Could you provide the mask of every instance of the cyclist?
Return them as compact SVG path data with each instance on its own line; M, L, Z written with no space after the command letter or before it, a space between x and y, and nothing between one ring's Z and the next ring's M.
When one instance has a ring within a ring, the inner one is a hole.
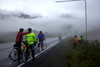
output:
M73 42L75 48L76 46L77 36L76 35L73 37Z
M22 32L25 30L22 28L20 28L19 31L16 36L15 43L13 46L16 47L18 47L19 51L18 49L18 63L20 60L20 55L21 45L22 39L23 41L23 36L20 35L25 34L29 33L27 32Z
M35 56L35 51L34 47L36 43L37 42L36 37L34 33L32 33L32 29L30 28L28 28L28 32L30 33L26 34L27 47L26 52L27 53L29 48L30 49L31 49L32 58L34 58L31 60L35 60L34 54ZM26 58L26 60L27 60L27 59Z
M79 43L82 44L84 43L84 38L85 40L84 36L81 35L79 39Z
M43 51L43 40L45 40L45 35L41 32L43 31L40 31L37 37L37 38L39 41L40 42L41 42L41 48ZM38 45L38 49L40 47L40 43Z
M59 33L58 36L59 40L61 40L61 35Z

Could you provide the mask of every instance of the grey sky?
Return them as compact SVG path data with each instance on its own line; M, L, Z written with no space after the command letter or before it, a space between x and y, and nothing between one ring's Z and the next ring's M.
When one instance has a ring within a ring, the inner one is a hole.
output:
M73 26L71 27L76 27L72 29L74 30L75 28L75 32L78 28L81 31L85 31L85 25L84 16L85 18L84 10L85 6L84 8L84 1L77 1L61 3L55 3L55 1L61 1L59 0L0 0L0 13L8 13L6 14L12 13L16 13L23 12L31 15L34 14L42 14L44 16L48 16L48 18L37 19L31 20L26 19L26 20L16 18L12 18L5 20L0 20L0 28L11 29L12 29L11 25L15 25L15 28L13 27L14 30L16 30L21 27L27 28L29 27L33 27L35 29L42 29L46 31L50 30L51 29L55 31L59 31L57 30L58 28L60 33L62 29L66 28L66 26L71 25ZM100 28L99 21L100 21L99 16L100 18L100 10L99 6L100 0L85 0L87 1L87 5L88 21L88 29L99 28ZM79 19L69 19L71 20L65 19L61 19L57 17L61 15L62 14L69 14ZM26 22L24 23L21 22ZM16 22L16 26L15 24ZM66 32L68 32L67 30Z

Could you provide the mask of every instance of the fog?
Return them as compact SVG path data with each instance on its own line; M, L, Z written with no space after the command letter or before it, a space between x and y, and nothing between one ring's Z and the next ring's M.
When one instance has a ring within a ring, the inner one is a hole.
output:
M34 30L39 30L37 31L41 30L45 32L47 32L53 34L57 34L59 33L63 35L73 35L83 33L86 31L85 18L85 12L84 1L73 2L59 3L55 3L55 0L40 0L42 1L36 0L38 1L34 0L16 0L18 1L10 0L0 0L0 14L4 14L8 15L15 14L23 13L28 14L34 16L32 15L36 16L34 15L40 15L44 16L43 18L27 19L20 18L12 16L8 16L3 19L0 19L0 31L3 32L12 32L17 31L20 29L18 28L23 28L27 30L28 27L29 29L29 27L33 29ZM87 17L88 21L88 31L98 29L100 28L100 22L99 24L100 18L99 20L100 14L100 10L99 6L100 1L98 0L87 0L87 11L88 19ZM58 17L62 14L68 14L75 18L73 18L67 19L69 18L64 18Z

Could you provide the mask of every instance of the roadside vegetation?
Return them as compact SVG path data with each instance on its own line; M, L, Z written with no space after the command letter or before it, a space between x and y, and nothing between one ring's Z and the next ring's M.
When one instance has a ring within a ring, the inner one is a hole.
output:
M2 40L0 40L0 43L6 43L6 41Z
M59 47L61 47L57 49L56 50L57 46L56 47L55 49L56 49L55 52L53 51L55 50L51 50L54 52L53 54L54 55L49 58L50 59L49 63L44 67L100 67L100 41L96 40L88 40L90 41L86 44L84 44L80 45L77 41L77 45L76 48L73 48L72 38L68 38L64 40L59 43L60 44Z
M72 39L69 39L68 42L69 45L72 46L70 49L70 51L67 55L66 59L67 65L66 67L100 67L100 41L96 40L89 40L88 43L87 43L80 45L77 41L77 47L75 48L73 48L73 46Z

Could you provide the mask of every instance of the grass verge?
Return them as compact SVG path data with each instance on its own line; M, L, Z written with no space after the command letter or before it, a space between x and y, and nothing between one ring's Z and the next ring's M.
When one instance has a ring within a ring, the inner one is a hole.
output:
M99 42L94 41L92 41L97 43L90 43L78 46L76 48L72 48L70 49L70 53L65 56L67 56L66 61L68 65L68 67L100 67L100 46ZM68 41L69 45L72 45L71 41L70 43L71 40ZM77 45L79 45L78 43Z

